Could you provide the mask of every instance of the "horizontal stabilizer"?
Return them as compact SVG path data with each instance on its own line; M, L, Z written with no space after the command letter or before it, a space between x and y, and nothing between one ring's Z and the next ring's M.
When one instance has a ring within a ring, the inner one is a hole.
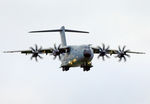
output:
M60 32L64 30L61 29L57 29L53 30L45 30L35 31L31 31L28 33L34 33L47 32ZM90 32L84 31L72 30L66 29L63 31L67 32L71 32L82 33L88 33Z
M28 33L33 33L46 32L58 32L63 31L61 29L58 29L54 30L45 30L35 31L31 31Z
M88 33L90 32L84 31L73 30L65 29L65 32L70 32L83 33Z

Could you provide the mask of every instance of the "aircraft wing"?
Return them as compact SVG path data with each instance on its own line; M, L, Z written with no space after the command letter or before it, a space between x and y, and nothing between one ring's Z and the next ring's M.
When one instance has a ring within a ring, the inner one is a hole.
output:
M110 55L114 54L118 54L119 51L114 49L110 49L106 51L106 54L110 54ZM140 54L146 54L143 52L136 52L128 50L127 53ZM99 48L93 48L92 46L93 51L95 54L99 54L100 52L99 53Z
M4 51L4 53L15 53L28 54L33 54L33 50L18 50L16 51ZM53 49L49 48L51 49L44 49L38 50L38 53L41 54L45 54L52 53Z
M107 49L103 43L101 48L99 45L97 48L93 48L92 46L93 51L95 54L99 54L98 57L99 59L101 56L104 61L106 56L108 59L109 57L109 55L116 54L115 58L116 57L117 59L118 57L120 62L123 58L125 62L126 61L126 57L130 57L129 53L138 54L146 54L143 52L136 52L124 49L127 47L125 46L124 45L122 49L119 45L118 50L112 49L110 49L108 45Z
M55 60L58 55L60 60L60 54L64 53L69 51L71 49L68 47L62 47L62 49L60 44L57 48L55 44L54 43L54 48L50 48L44 49L41 47L39 49L37 45L35 45L35 48L31 47L30 48L29 50L25 50L11 51L6 51L3 53L16 53L27 54L25 55L29 54L33 55L31 57L31 59L35 58L36 61L38 61L37 58L38 56L40 59L44 58L39 55L42 54L46 54L46 55L50 53L50 54L54 56L54 58Z

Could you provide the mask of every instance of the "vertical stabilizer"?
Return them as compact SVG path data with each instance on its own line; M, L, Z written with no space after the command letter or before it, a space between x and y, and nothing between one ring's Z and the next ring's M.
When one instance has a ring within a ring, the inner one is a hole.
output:
M63 46L67 46L66 38L65 33L65 27L63 26L62 25L60 33L61 39L61 45Z

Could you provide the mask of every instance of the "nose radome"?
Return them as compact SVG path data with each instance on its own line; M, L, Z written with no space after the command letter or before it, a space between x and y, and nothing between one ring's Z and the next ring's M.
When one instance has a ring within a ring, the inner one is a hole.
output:
M84 50L84 57L88 58L91 57L91 51L89 50Z

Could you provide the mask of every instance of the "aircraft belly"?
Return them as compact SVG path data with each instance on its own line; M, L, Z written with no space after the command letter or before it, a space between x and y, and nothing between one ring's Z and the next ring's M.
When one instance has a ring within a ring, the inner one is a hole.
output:
M82 64L86 62L90 62L93 58L93 57L87 59L82 55L76 55L78 56L72 55L67 56L69 57L65 56L62 56L65 58L63 58L61 66L77 67L82 65Z
M82 60L72 64L72 65L69 66L71 67L76 67L81 66L83 63L88 62L89 62L93 59L89 60Z

